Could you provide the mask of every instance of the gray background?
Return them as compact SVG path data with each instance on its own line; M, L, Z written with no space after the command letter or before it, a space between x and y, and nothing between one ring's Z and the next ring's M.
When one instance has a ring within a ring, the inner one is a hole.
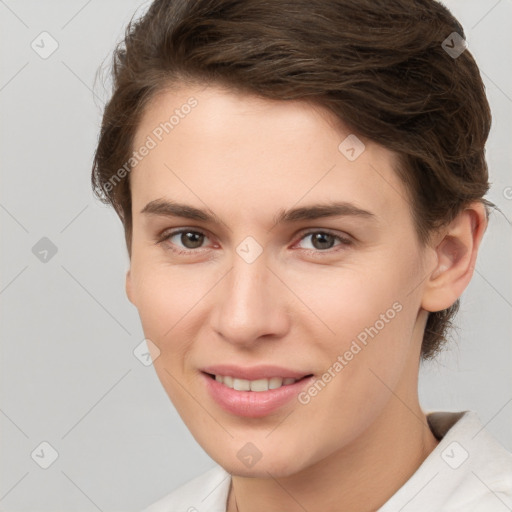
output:
M214 464L193 440L165 394L151 366L145 367L131 352L144 339L137 312L124 295L124 278L128 264L121 224L113 212L93 199L90 187L90 170L103 104L108 94L100 83L93 87L95 73L123 34L124 27L137 8L141 13L148 4L138 0L0 1L0 131L1 171L0 214L2 247L0 289L2 349L1 356L1 448L0 511L137 511ZM481 68L495 118L487 150L493 185L488 197L504 212L493 214L471 285L464 294L454 342L437 362L423 366L419 386L424 410L476 410L491 433L512 451L511 313L512 195L511 155L512 85L511 33L512 1L452 0L446 2L465 27L468 43ZM42 59L30 46L42 31L48 31L60 46L48 59ZM30 456L43 440L51 444L60 455L48 469L42 469ZM45 236L57 247L57 254L42 263L31 250Z

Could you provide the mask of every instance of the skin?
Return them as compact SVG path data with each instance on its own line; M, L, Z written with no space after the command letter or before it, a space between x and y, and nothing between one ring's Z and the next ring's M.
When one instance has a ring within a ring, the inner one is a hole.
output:
M379 508L405 483L437 444L418 401L417 386L422 336L429 311L446 309L458 298L471 280L478 249L487 222L484 208L479 202L470 205L423 248L416 238L407 192L394 171L395 154L366 139L364 152L352 163L337 148L350 133L325 110L302 101L277 102L235 93L218 87L183 86L158 94L148 106L138 128L134 147L140 147L155 128L192 96L199 103L131 172L133 231L130 268L126 278L126 293L139 312L145 336L156 345L154 366L161 383L193 436L211 457L233 475L227 506L229 511L335 510L370 511ZM325 387L305 405L294 399L276 412L262 418L243 418L222 410L208 395L198 369L210 364L230 363L242 366L273 364L321 376L366 328L373 325L396 302L403 307ZM273 219L282 209L344 200L375 214L372 218L341 216L276 225ZM146 204L160 198L210 210L221 220L216 223L141 213ZM264 250L250 265L236 253L237 246L250 235ZM171 229L188 228L205 234L194 247L178 234L158 244L159 235ZM238 451L249 441L261 452L261 459L249 469L237 457ZM326 232L351 240L346 246L333 236L324 246L315 244L311 233Z

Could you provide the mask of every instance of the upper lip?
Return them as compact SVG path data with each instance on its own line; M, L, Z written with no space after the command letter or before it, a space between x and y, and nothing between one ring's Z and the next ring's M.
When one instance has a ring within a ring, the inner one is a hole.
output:
M251 380L255 380L267 378L278 377L300 379L312 373L296 371L294 370L272 365L261 365L246 367L225 364L203 367L200 371L215 375L229 376L242 379Z

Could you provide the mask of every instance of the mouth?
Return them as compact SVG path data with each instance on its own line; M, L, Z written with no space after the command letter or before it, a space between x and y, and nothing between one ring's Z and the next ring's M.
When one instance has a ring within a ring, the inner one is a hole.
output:
M209 377L219 383L231 389L239 391L263 392L276 389L294 384L308 378L312 377L313 374L309 374L299 378L285 377L274 377L251 380L225 375L214 374L203 372Z
M294 401L299 405L297 398L299 394L314 378L313 374L300 375L296 373L284 371L280 374L271 375L272 371L267 371L267 376L262 377L260 371L256 378L242 378L241 373L248 377L250 372L233 371L234 375L229 375L227 370L212 373L202 370L200 374L208 395L214 402L224 410L236 416L251 418L260 418L281 410L286 405Z

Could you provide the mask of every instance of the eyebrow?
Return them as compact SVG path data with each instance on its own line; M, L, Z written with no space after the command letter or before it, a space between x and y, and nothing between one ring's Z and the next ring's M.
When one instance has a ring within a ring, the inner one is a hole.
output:
M317 204L309 206L289 209L281 209L278 214L274 217L274 225L286 223L285 224L307 220L314 220L327 217L346 216L375 220L377 216L371 212L360 208L349 202L332 202L324 204ZM184 204L162 199L157 199L150 202L139 213L144 214L169 217L183 217L191 220L215 223L223 223L220 218L208 209L200 209Z

